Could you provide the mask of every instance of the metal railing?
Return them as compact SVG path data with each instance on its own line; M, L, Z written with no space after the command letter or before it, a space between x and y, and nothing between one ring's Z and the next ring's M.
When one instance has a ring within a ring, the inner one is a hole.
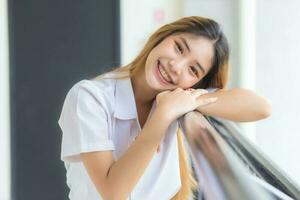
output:
M237 127L228 121L210 117L206 119L200 112L190 112L179 120L180 126L186 137L190 152L194 169L199 185L199 191L203 195L205 200L256 200L261 199L265 200L278 199L299 199L300 196L299 187L293 182L269 160L253 145L245 138L240 133Z

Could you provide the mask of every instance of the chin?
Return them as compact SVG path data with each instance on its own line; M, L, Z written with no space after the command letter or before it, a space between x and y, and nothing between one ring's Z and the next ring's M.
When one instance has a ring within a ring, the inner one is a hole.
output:
M155 77L150 76L146 76L146 82L149 87L154 90L159 90L160 86L159 88L159 82L158 84L155 78Z
M154 69L152 69L148 71L148 74L146 71L146 74L145 78L148 86L152 89L156 91L161 92L167 90L172 90L176 88L171 88L170 85L164 85L159 82L156 77L152 71L154 71Z

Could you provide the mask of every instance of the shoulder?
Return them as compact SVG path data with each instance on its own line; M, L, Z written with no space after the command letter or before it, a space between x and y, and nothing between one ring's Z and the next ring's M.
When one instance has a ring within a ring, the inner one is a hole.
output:
M115 99L115 91L116 79L102 79L100 80L82 80L74 84L68 92L65 99L64 103L64 107L67 107L76 109L84 108L84 110L91 109L96 106L101 107L109 113L112 113L113 111Z
M73 85L71 89L70 88L70 92L74 92L77 93L82 90L89 92L94 95L103 95L107 93L113 92L115 88L116 80L114 79L110 79L92 80L88 80L84 79L86 80L82 80Z
M71 89L70 89L68 93L77 98L80 96L84 96L89 95L93 96L97 98L104 98L104 99L113 97L116 83L116 80L112 79L103 79L99 80L82 80L73 85Z
M110 140L112 132L111 131L111 116L113 112L114 104L114 80L108 79L109 80L102 79L104 80L82 80L73 85L66 96L60 116L58 120L58 123L61 128L63 134L62 141L62 149L61 156L62 160L70 162L78 161L80 160L79 153L86 152L109 150L114 150L114 145L112 140Z

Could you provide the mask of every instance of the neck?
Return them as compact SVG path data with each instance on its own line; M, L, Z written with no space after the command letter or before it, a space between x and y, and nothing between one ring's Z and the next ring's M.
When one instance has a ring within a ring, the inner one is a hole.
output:
M145 76L144 68L142 67L137 67L135 71L134 69L131 79L131 81L133 89L136 102L139 105L152 105L153 102L158 92L149 87L149 86L147 83Z

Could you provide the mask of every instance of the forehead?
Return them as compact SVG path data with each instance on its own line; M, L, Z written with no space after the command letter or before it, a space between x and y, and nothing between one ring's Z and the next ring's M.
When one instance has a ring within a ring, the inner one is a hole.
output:
M178 34L170 35L170 39L174 39L180 42L184 45L184 40L188 46L190 50L188 53L190 57L200 64L202 66L208 71L211 67L214 54L214 48L213 41L210 40L205 37L192 34L188 33L182 33Z

